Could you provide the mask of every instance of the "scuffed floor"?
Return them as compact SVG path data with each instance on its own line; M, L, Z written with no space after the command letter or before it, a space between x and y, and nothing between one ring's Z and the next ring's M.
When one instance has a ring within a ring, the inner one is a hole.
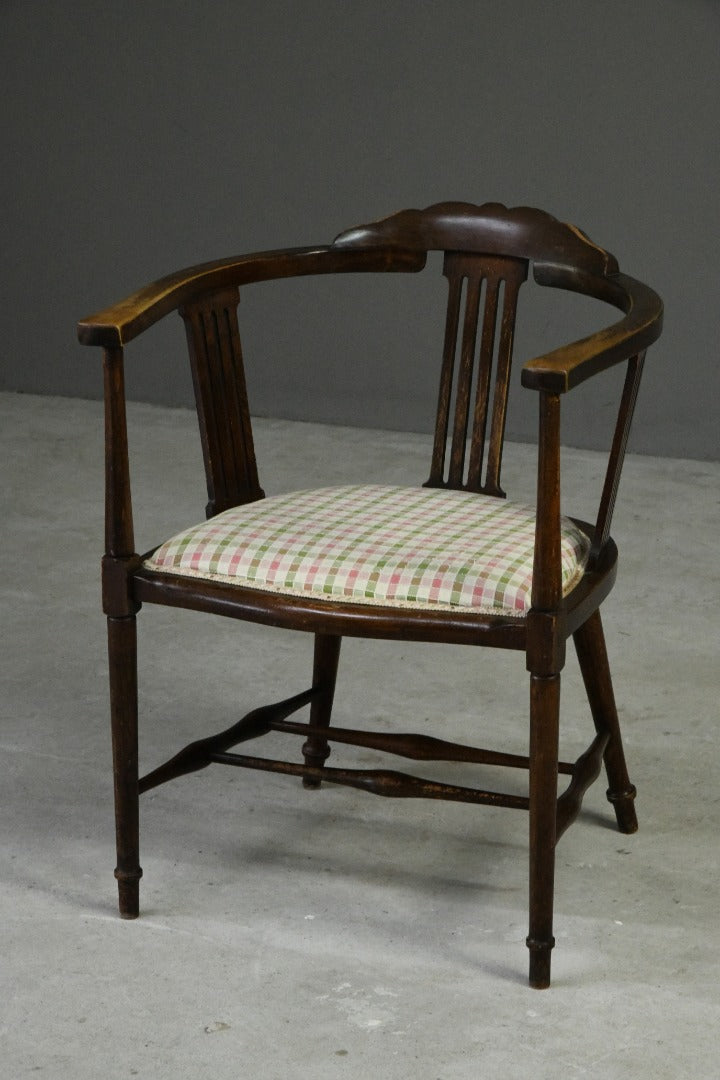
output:
M98 559L102 544L102 418L98 403L0 394L3 486L0 913L2 921L0 980L3 1076L79 1080L188 1078L494 1080L717 1078L720 1058L720 937L717 926L720 769L718 763L720 465L629 456L613 530L622 555L618 585L603 610L632 779L638 787L639 834L627 837L615 831L602 780L587 794L583 815L558 846L554 988L541 994L526 988L526 817L513 811L380 798L331 786L315 793L286 778L212 768L150 792L142 803L142 918L130 923L117 919L103 617L99 611ZM195 737L220 729L243 712L307 686L312 642L304 635L149 607L140 614L142 763L150 769ZM523 753L527 737L527 681L521 656L472 649L346 641L334 717L345 726L379 723ZM413 484L426 478L430 449L425 437L258 420L256 440L266 491L361 479ZM205 493L194 416L182 411L134 405L130 411L137 542L140 551L203 515ZM590 517L601 483L601 456L569 451L565 456L565 512ZM574 656L563 677L563 733L568 755L588 744L591 724ZM534 454L530 447L508 446L503 485L517 498L532 495ZM376 755L338 746L333 762L371 765ZM446 766L448 774L470 783L479 770Z

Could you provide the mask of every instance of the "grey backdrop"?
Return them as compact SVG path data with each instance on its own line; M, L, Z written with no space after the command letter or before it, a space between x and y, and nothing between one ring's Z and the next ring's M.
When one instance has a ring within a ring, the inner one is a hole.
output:
M651 354L632 449L684 457L718 458L718 229L720 4L715 0L413 0L172 0L71 0L4 0L0 6L0 68L3 80L2 389L96 398L101 390L98 356L74 343L75 320L179 266L259 248L326 242L341 228L401 209L448 198L536 205L577 224L618 256L622 268L654 285L666 300L666 332ZM442 330L443 283L436 273L390 281L300 282L245 291L242 310L252 409L261 414L420 430L430 425ZM130 396L151 402L190 404L191 387L182 356L182 327L174 316L129 350ZM592 325L597 314L582 308L568 324L556 303L544 312L532 301L523 314L516 357L520 360ZM594 396L582 392L568 414L565 441L595 447L603 436L614 384L605 377ZM524 439L534 426L534 396L523 390L510 420L510 434Z

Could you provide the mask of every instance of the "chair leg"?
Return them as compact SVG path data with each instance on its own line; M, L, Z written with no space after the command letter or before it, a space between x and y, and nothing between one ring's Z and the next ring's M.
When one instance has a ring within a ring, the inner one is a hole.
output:
M136 621L135 616L108 618L108 642L116 831L117 865L115 872L118 885L120 915L124 918L136 918L139 913L139 882L142 872L139 863L139 821L137 704L137 668Z
M600 612L596 611L574 635L575 646L591 709L596 730L600 733L608 732L610 736L604 757L609 787L606 795L614 807L619 829L624 833L634 833L638 827L634 803L636 788L631 784L627 769L610 673Z
M529 798L529 898L530 902L528 946L530 953L529 982L533 988L541 989L550 986L551 951L555 943L553 935L553 908L556 831L560 675L531 676Z
M313 688L320 689L320 694L311 702L310 717L310 726L326 729L330 723L342 637L334 635L315 634L313 677ZM322 767L330 753L327 738L323 735L314 733L309 735L302 748L305 764L314 767ZM320 781L309 777L303 777L303 785L307 788L315 789L320 787Z

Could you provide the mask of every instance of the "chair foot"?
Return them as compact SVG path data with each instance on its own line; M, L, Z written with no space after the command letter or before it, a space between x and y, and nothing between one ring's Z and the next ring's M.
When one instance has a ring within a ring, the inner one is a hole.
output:
M139 915L139 882L142 875L142 869L138 867L137 871L123 871L116 869L115 874L118 884L119 913L121 918L128 919L136 919Z
M539 941L528 937L526 941L527 946L530 951L529 980L530 987L534 989L545 989L550 986L551 978L551 960L552 950L555 944L555 940L553 936L547 941Z
M606 794L609 802L614 806L618 827L620 831L626 834L632 834L638 830L638 822L634 802L637 793L634 785L630 785L626 791L614 792L609 789Z

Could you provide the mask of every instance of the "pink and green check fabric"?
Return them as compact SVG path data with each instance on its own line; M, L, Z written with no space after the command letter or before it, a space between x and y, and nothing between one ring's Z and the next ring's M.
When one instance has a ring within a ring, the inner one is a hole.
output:
M449 608L522 617L530 607L536 510L529 506L478 494L449 490L372 485L323 488L275 496L226 511L175 536L156 550L144 563L152 570L230 583L243 587L335 601L427 608ZM573 522L562 519L562 570L564 595L571 590L582 575L589 548L588 538Z

